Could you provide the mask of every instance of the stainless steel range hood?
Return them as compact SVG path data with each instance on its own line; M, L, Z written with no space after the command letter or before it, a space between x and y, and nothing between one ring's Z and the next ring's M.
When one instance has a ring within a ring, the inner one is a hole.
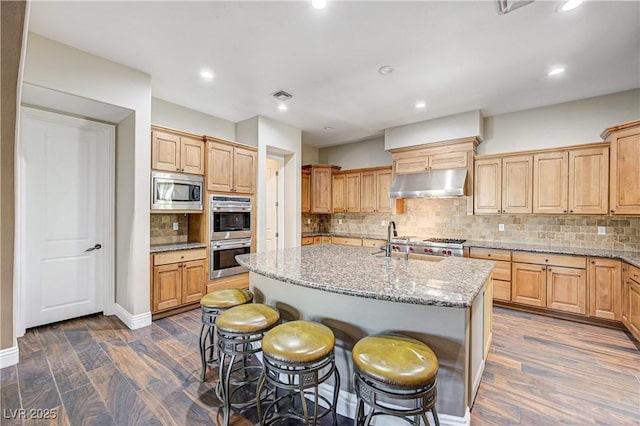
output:
M390 198L411 198L434 197L451 197L468 195L464 192L466 187L467 168L455 168L457 169L437 170L420 173L406 174L396 175L389 190L389 194Z

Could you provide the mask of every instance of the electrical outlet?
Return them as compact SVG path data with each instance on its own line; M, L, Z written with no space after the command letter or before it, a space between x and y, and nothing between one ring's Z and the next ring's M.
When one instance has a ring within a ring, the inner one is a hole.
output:
M598 226L597 229L597 234L600 235L606 235L606 227L602 226Z
M386 224L384 220L381 221L381 225L383 228Z
M338 224L342 224L342 219L338 219Z
M307 224L311 224L311 219L307 219Z
M504 224L499 224L499 231L503 232L505 231L505 227Z
M173 230L175 231L179 230L179 223L177 222L173 222Z

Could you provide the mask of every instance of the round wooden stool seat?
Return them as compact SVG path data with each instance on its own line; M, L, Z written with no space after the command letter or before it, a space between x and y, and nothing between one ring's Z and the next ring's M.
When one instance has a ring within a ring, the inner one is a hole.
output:
M335 344L335 338L333 332L327 327L318 323L299 320L285 323L275 327L266 334L263 339L263 353L275 360L283 362L296 363L306 363L313 362L326 357L334 348Z
M227 289L223 290L219 290L211 292L202 297L200 302L202 306L213 308L228 308L244 304L249 303L253 300L253 295L250 291L242 289Z
M438 371L438 360L433 351L425 344L419 341L405 336L381 335L364 337L353 348L353 360L355 365L362 374L384 383L394 386L411 388L424 386L432 382Z
M216 323L218 330L228 333L253 333L262 331L271 327L279 321L280 317L279 311L269 306L262 304L253 303L251 304L246 304L233 307L225 311L218 316Z

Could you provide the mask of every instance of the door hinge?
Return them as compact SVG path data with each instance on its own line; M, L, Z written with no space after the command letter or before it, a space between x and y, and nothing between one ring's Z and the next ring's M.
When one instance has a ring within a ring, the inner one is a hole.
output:
M275 234L275 238L278 238L279 237L279 233L277 231Z
M279 202L276 201L275 204L276 208L277 207L279 206Z
M275 171L275 176L279 176L279 171Z

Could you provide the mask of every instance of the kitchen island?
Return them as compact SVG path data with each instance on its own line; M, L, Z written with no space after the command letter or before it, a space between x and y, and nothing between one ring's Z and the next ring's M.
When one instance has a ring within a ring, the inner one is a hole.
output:
M426 256L421 260L372 255L372 248L328 245L315 245L254 254L237 256L238 262L250 270L250 288L254 293L256 300L279 308L284 319L306 319L320 322L330 327L336 336L336 360L342 379L339 412L350 417L354 415L355 398L352 387L351 349L358 340L367 335L387 331L397 332L412 336L428 344L437 355L440 365L438 376L438 408L441 424L469 424L471 407L480 382L491 337L492 271L496 263L490 261L453 257L436 257Z

